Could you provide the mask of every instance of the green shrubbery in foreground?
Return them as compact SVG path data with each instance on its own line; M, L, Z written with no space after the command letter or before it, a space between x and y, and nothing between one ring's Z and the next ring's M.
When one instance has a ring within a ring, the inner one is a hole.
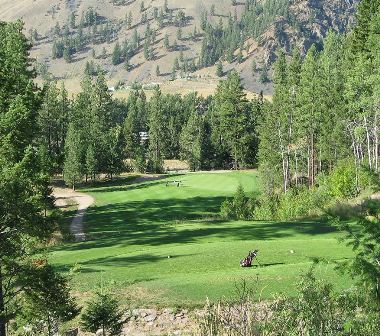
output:
M205 314L199 322L199 334L203 336L210 336L227 335L231 336L240 335L250 336L259 335L342 335L378 335L380 331L380 315L370 295L362 289L357 288L337 294L333 289L333 285L316 279L311 269L302 279L298 285L298 291L299 295L295 298L280 296L269 302L257 302L251 292L246 290L245 283L240 288L238 299L233 302L219 302L215 304L207 303Z
M220 302L215 305L208 304L206 313L200 323L201 335L322 335L380 335L380 210L377 201L369 200L356 209L356 222L350 222L343 221L337 216L332 216L331 224L338 228L342 233L342 241L353 248L354 258L341 262L337 262L337 269L349 274L355 279L359 280L358 287L339 293L335 292L332 284L323 281L317 280L312 269L304 276L298 286L298 295L293 298L280 296L268 303L257 303L247 294L242 295L237 302ZM319 194L328 195L325 199L332 200L355 195L353 181L347 172L352 167L340 165L326 180L330 182L310 191L304 190L296 194L285 195L278 203L280 208L290 200L294 201L296 209L303 209L298 213L305 214L309 207L303 204L311 205L324 199L315 196ZM245 196L243 189L239 187L233 201L224 203L222 211L230 210L234 216L240 215L240 204L252 201ZM277 214L292 216L297 212L282 212L278 210ZM324 188L327 184L331 188ZM368 185L371 179L367 179Z

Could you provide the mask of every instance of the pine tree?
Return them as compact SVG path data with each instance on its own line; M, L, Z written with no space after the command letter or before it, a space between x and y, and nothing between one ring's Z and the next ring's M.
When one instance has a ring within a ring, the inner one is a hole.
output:
M223 66L221 62L219 61L216 65L216 74L218 77L222 77L223 75Z
M149 121L149 153L148 151L149 168L152 172L159 173L163 171L164 148L165 144L166 124L164 106L163 106L161 90L157 87L150 102Z
M361 0L358 6L357 15L357 23L354 29L353 42L352 41L353 48L355 52L368 52L369 50L367 44L368 38L370 34L370 30L371 22L373 18L378 12L380 5L380 0Z
M128 17L127 25L128 29L131 29L133 20L133 16L131 11L130 10Z
M257 69L257 64L255 60L253 60L251 64L251 66L252 76L254 77L256 73Z
M237 169L244 164L244 152L246 149L248 137L249 135L247 131L248 121L248 102L246 98L239 74L235 70L228 76L227 80L220 83L217 89L214 102L214 111L215 117L219 119L219 125L215 131L218 138L221 139L221 143L225 145L233 159L233 165L234 169Z
M70 289L68 286L68 279L57 273L52 266L48 264L43 260L38 260L38 267L29 266L26 271L23 281L28 288L25 297L25 302L22 309L25 322L30 326L38 324L40 328L42 320L44 326L42 332L49 336L55 335L55 330L62 322L66 322L71 320L78 315L79 310L74 300L70 295Z
M187 123L183 129L180 137L181 157L182 159L187 161L190 170L195 171L200 169L202 165L202 147L204 135L202 118L201 117L196 110L193 110L190 115L188 119Z
M0 213L7 216L0 215L0 335L6 336L8 323L20 314L21 295L37 293L35 284L44 282L39 276L31 280L28 276L29 270L36 268L32 261L36 258L37 253L36 249L50 238L55 225L53 218L46 208L54 208L50 197L49 180L47 163L43 158L37 125L37 111L40 105L40 98L42 94L33 83L33 73L30 69L29 49L30 45L26 38L22 33L23 27L21 22L11 23L2 22L0 26L0 151ZM41 296L48 295L47 290L58 291L53 281L48 288L44 286L40 291ZM59 302L52 301L50 307L55 310L59 309Z
M97 168L97 161L95 156L95 152L92 145L90 144L88 148L87 147L85 165L86 177L89 176L92 180L96 180L95 179Z
M109 335L113 336L117 336L122 334L122 313L119 308L118 302L109 294L100 292L96 292L92 300L88 303L86 308L82 316L82 325L83 329L90 332L95 333L100 329L102 330L102 335L104 336Z
M73 30L74 29L76 28L76 17L75 12L72 12L70 16L70 26Z
M268 83L270 81L268 75L268 70L267 65L264 65L261 70L260 77L260 82L264 84L264 83Z
M165 34L164 41L164 45L166 50L169 51L170 51L170 45L169 38L168 34Z
M177 31L176 35L178 40L181 41L182 39L182 30L180 26L177 30Z
M121 63L122 61L122 53L119 42L117 42L114 48L112 55L112 63L113 65L117 65Z
M80 137L77 130L72 126L74 125L69 125L68 131L65 144L65 151L64 174L64 178L66 183L71 186L75 190L77 183L81 181L83 175L83 171L81 162L82 158L82 152Z
M299 108L296 115L297 131L299 138L305 137L307 144L308 170L308 177L310 186L314 186L315 183L316 169L317 140L320 132L321 120L321 114L320 105L318 100L319 84L319 68L317 51L314 44L309 50L302 66L300 81L300 88L298 98L298 104Z

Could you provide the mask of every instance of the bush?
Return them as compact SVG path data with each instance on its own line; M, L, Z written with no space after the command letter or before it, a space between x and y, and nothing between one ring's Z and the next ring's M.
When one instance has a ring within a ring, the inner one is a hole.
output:
M368 304L366 293L361 289L354 289L340 293L335 292L331 284L316 279L313 267L302 279L298 285L298 294L297 298L280 297L270 303L258 302L254 301L252 294L258 294L260 290L251 292L246 290L246 283L242 285L243 290L234 301L220 301L214 304L207 301L205 312L200 319L198 325L198 334L204 336L236 336L244 335L248 336L261 335L313 335L327 336L376 335L380 334L380 316L378 311Z
M222 203L221 208L221 216L226 219L247 220L251 218L252 213L252 209L254 206L255 201L253 197L249 198L246 194L241 184L240 183L234 195L233 200L226 200Z
M349 199L357 195L356 174L356 168L354 164L351 160L343 160L339 162L330 175L329 182L330 190L332 197L337 198Z
M242 335L247 336L253 336L258 335L258 330L257 317L260 313L251 297L256 293L249 288L245 280L244 280L236 285L236 299L230 302L225 300L215 303L211 303L208 299L204 309L204 313L198 321L198 334L202 336L228 336L238 336Z
M121 321L122 317L122 313L120 312L117 300L113 298L110 294L106 293L96 292L94 298L89 302L87 307L81 317L83 330L95 333L100 329L103 333L102 336L116 336L121 335L123 322Z
M377 311L369 309L365 296L361 290L355 289L338 294L333 289L333 285L316 279L312 268L302 279L298 285L299 297L292 299L284 297L276 300L270 305L269 310L270 314L266 317L261 325L261 330L263 335L321 335L325 336L346 335L375 335L380 333L380 317Z
M322 187L309 189L305 187L297 189L292 189L285 193L268 196L264 196L258 199L256 205L253 210L253 218L256 220L286 220L309 216L311 215L318 214L319 210L327 206L331 199L331 197L324 187Z

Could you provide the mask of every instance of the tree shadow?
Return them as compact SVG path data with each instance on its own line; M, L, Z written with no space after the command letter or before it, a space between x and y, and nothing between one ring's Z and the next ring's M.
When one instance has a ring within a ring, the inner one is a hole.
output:
M88 268L84 265L90 265L94 266L97 265L104 266L121 267L125 267L134 266L138 264L144 264L158 262L166 259L169 261L172 259L176 259L184 257L193 256L193 254L183 255L179 255L171 256L168 259L167 256L163 256L147 254L140 254L142 255L126 256L121 256L123 257L117 256L103 257L95 259L92 259L88 261L81 263L81 266L85 266L84 269Z
M212 238L238 240L268 240L286 238L301 234L308 236L328 234L337 231L327 223L314 221L292 222L243 222L238 226L228 222L221 222L217 220L204 220L205 216L212 216L219 212L220 205L226 197L194 197L186 199L147 199L143 201L129 201L122 203L95 206L87 210L85 221L88 240L79 244L58 247L57 249L70 250L77 250L115 246L159 246L173 244L193 243L206 238ZM138 184L135 188L142 188Z

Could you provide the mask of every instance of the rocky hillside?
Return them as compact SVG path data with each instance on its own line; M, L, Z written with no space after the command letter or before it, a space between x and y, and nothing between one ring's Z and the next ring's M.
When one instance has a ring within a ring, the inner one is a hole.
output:
M219 78L233 68L239 70L248 90L271 92L270 82L266 82L266 72L270 73L270 68L279 47L289 52L296 44L303 52L313 43L318 43L330 28L343 33L353 22L357 0L162 0L0 0L0 20L14 20L20 18L25 21L25 28L34 45L32 54L37 60L40 77L52 77L65 80L70 90L75 92L84 71L95 73L102 70L106 72L111 86L121 83L129 84L135 81L147 83L167 83L169 91L185 92L196 89L206 94L212 92Z

